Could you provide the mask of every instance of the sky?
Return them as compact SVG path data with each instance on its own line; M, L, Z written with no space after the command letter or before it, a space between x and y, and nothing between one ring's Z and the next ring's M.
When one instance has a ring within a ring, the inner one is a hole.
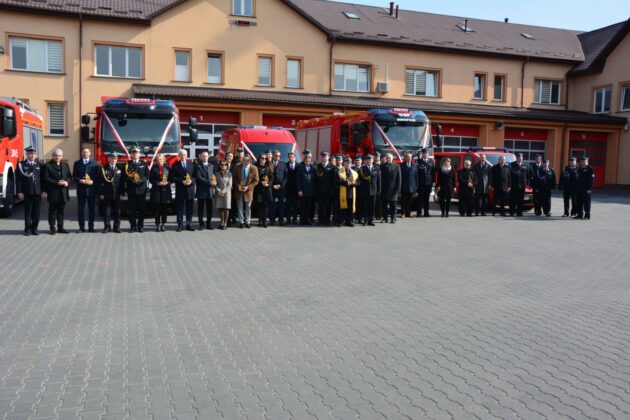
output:
M588 31L604 27L630 18L630 0L599 0L595 1L577 0L522 0L518 1L498 0L446 0L440 1L402 0L396 2L403 9L457 16L464 18L473 18L501 21L507 17L511 22L532 25ZM336 0L350 3L363 4L376 6L389 7L389 0Z

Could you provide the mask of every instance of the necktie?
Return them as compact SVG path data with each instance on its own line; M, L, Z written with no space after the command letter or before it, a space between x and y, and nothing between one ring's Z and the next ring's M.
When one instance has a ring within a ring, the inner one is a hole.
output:
M89 161L88 160L84 160L83 162L85 166L87 166Z
M184 161L182 164L183 169L186 170L186 164Z

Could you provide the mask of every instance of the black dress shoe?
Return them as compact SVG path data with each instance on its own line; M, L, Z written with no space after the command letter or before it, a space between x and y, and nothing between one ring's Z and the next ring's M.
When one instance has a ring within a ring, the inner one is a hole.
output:
M121 233L121 231L119 227L115 227L113 230L114 233Z
M184 231L183 230L183 226L179 225L178 226L176 230L178 232Z
M370 222L369 221L368 226L375 226L374 222Z
M142 228L138 228L137 231L139 233L143 233L144 231L144 229Z
M194 230L191 225L187 225L186 228L187 231L194 231Z
M245 226L248 230L251 226L248 222Z
M29 236L31 235L31 231L27 230L24 231L24 236Z
M31 234L37 236L39 236L39 232L35 229L33 229L32 231L31 229Z
M88 231L90 233L95 233L95 229L93 228L89 228Z
M161 225L160 226L160 230L161 232L165 232L165 225L163 224Z
M69 232L63 228L59 228L61 229L58 229L58 233L63 234L68 234Z
M204 230L204 226L205 226L203 223L203 222L199 224L199 230Z
M79 231L79 233L85 233L86 232L85 228L80 228Z
M50 235L55 235L56 233L55 229L50 229L50 232L49 230Z
M239 223L239 228L242 229L244 228L244 224L243 223Z
M213 229L212 225L210 221L207 221L205 225L205 229L212 230L213 230Z

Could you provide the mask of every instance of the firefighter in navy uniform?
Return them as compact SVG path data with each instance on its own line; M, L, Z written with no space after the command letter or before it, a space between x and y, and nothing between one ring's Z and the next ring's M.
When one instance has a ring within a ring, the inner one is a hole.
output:
M330 226L331 220L332 207L333 197L335 193L335 177L336 173L334 165L329 160L330 154L326 151L322 151L320 154L323 161L317 165L316 174L316 187L318 199L318 225Z
M102 165L99 169L95 185L96 193L102 204L104 223L104 233L112 232L112 226L111 222L113 218L113 232L120 233L120 199L123 194L123 170L117 165L118 155L115 151L108 154L108 164Z
M365 165L360 168L359 173L360 182L359 187L361 191L360 196L363 202L362 208L364 213L363 224L365 226L374 226L375 207L377 196L379 196L381 191L381 180L379 168L373 165L373 156L368 154L365 159Z
M16 181L16 190L19 199L23 201L24 205L24 219L25 223L24 236L39 235L38 230L40 215L41 198L47 195L42 189L42 165L36 160L36 149L30 146L25 149L26 155L26 159L18 163L18 167Z
M383 216L383 205L380 190L379 193L376 198L375 209L375 214L374 216L376 220L381 220ZM381 156L380 152L375 152L374 157L374 166L378 169L380 174Z
M417 217L420 217L422 213L424 217L430 217L429 210L429 201L432 190L435 185L436 170L434 161L428 157L428 150L424 147L420 152L419 160L417 160L418 176L418 198Z
M533 193L535 215L539 216L543 213L542 208L541 196L540 195L541 187L539 184L539 171L542 169L543 165L542 155L536 153L534 162L530 163L528 173L528 178L529 184L532 189Z
M149 173L149 168L147 163L140 159L140 149L134 146L130 149L131 159L126 162L124 168L124 191L127 195L128 201L128 208L130 227L130 233L137 232L142 233L144 230L144 222L145 214L147 185Z
M555 171L549 167L550 160L544 160L542 166L537 171L536 177L537 179L536 183L539 190L539 196L541 209L545 216L550 217L551 215L551 193L556 187L556 176Z
M580 167L578 168L577 191L576 196L577 200L577 210L576 215L572 216L576 219L590 220L591 206L591 195L595 176L593 167L589 166L589 161L588 157L584 156L580 159Z
M516 153L516 161L510 164L511 186L509 194L509 212L511 216L523 216L523 207L525 190L527 186L528 178L528 170L523 161L523 157L522 153Z
M576 198L578 170L575 157L570 157L568 160L568 166L565 166L560 176L559 185L559 189L563 191L564 210L563 217L573 217L577 212L577 205ZM568 209L570 204L570 210Z

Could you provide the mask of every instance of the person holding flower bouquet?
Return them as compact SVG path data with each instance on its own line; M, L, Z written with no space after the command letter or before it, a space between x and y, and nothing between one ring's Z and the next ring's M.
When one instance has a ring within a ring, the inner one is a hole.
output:
M192 227L193 210L195 194L194 169L194 165L187 162L187 151L181 148L178 153L179 161L174 163L170 173L171 177L170 181L175 183L176 191L175 197L177 209L177 232L184 230L183 222L184 216L184 209L186 214L186 231L195 231Z
M154 164L151 169L149 176L149 180L151 185L150 199L153 207L155 218L156 232L165 232L165 225L167 221L168 207L171 200L171 189L169 180L170 168L163 155L159 154L154 157Z
M264 153L260 155L256 166L258 170L260 183L255 188L255 195L258 213L258 225L267 228L267 220L268 210L273 201L273 193L272 186L274 173L274 169L267 155Z
M77 187L78 220L79 224L80 232L85 232L85 206L87 203L88 209L88 228L89 232L95 232L94 228L96 201L96 196L94 183L98 176L99 165L96 161L90 158L91 150L87 147L83 146L81 149L81 159L74 162L72 174Z
M208 151L204 150L198 156L198 160L194 166L194 177L196 185L196 196L198 200L198 208L199 230L208 229L213 230L211 223L213 211L213 199L215 196L215 190L217 183L217 179L215 173L215 166L209 162L210 155ZM204 225L204 207L206 214L206 220Z
M215 174L217 182L214 201L220 217L220 229L223 230L227 229L229 220L229 216L232 200L232 190L233 186L232 181L232 175L229 169L231 163L227 160L224 160L219 163L219 169Z
M343 162L343 166L337 173L336 185L339 197L340 218L337 222L337 227L341 226L341 221L345 221L345 226L354 227L354 216L356 209L356 188L360 183L358 174L355 170L351 169L352 160L348 157L346 157Z

